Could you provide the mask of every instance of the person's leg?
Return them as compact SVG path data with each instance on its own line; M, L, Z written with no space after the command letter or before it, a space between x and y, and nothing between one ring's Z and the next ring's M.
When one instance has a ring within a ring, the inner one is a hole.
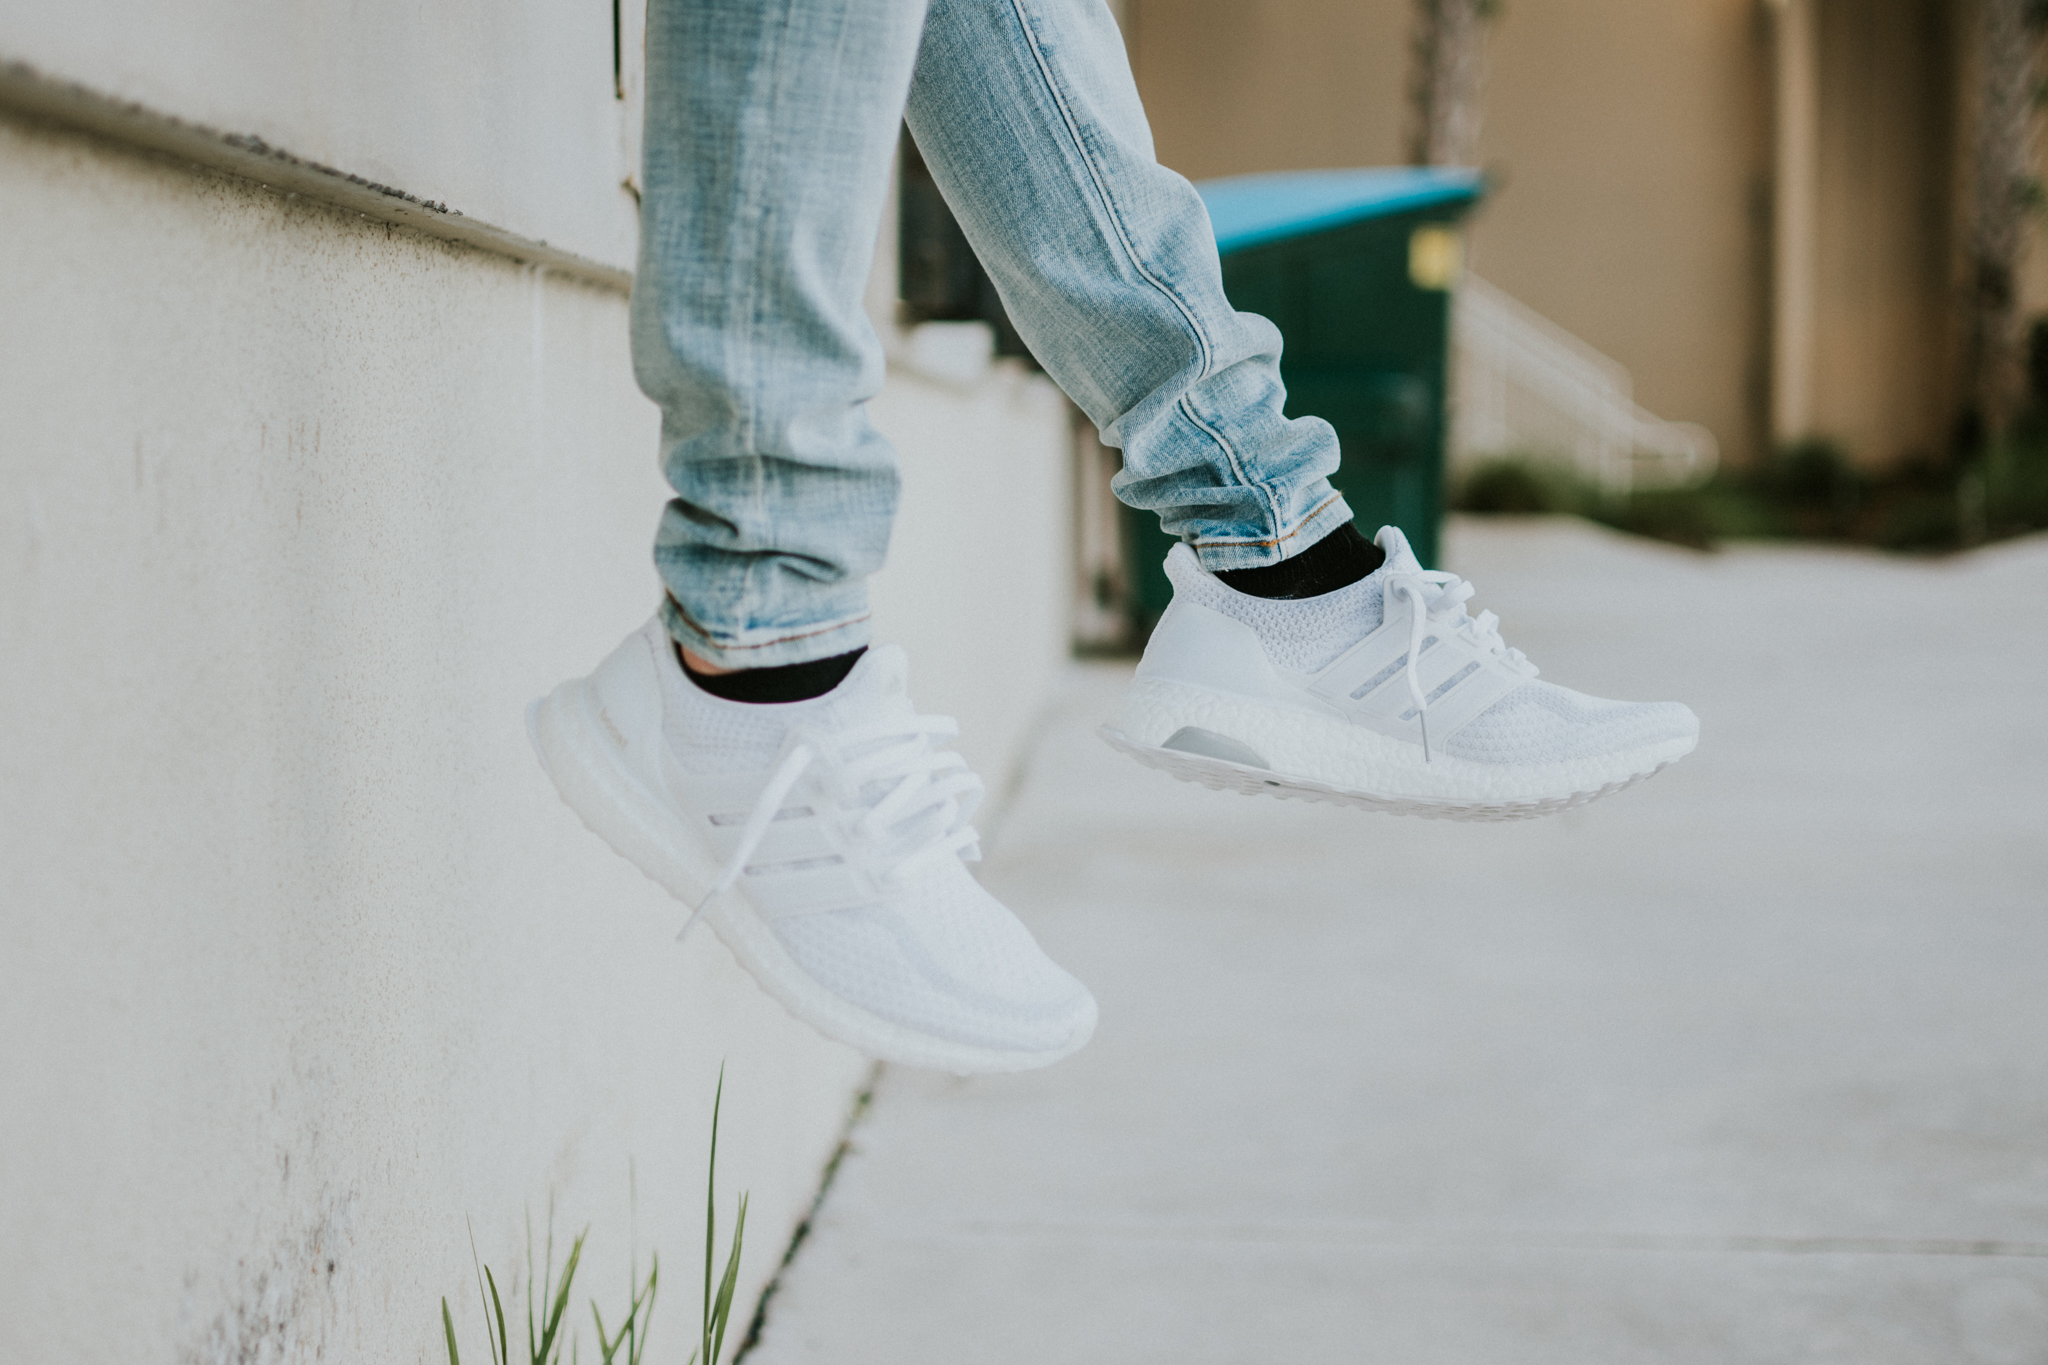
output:
M864 577L881 563L896 495L895 459L862 410L882 381L882 352L860 307L922 19L923 0L652 0L642 261L633 299L634 357L643 388L663 406L663 459L674 490L657 549L668 601L587 676L564 683L529 709L529 736L555 788L588 828L693 909L769 994L824 1034L888 1061L965 1073L1044 1066L1084 1045L1096 1024L1095 1001L965 869L978 844L971 818L982 785L944 744L952 723L912 711L900 648L868 649Z
M1158 164L1121 37L1102 0L933 0L906 112L913 136L1021 334L1048 372L1125 455L1114 489L1127 504L1158 512L1167 531L1188 541L1211 572L1255 569L1293 558L1350 521L1352 513L1327 480L1339 461L1335 433L1320 418L1285 419L1278 330L1268 320L1230 307L1206 210L1186 179Z
M674 0L649 5L642 237L632 307L633 360L641 387L663 410L663 469L676 495L663 516L654 556L667 592L664 621L698 665L747 669L814 662L860 649L869 637L866 577L881 565L898 496L895 454L864 412L884 377L884 354L861 304L925 12L923 0Z
M934 0L907 110L917 143L1035 355L1126 456L1115 489L1182 538L1166 566L1176 592L1104 736L1142 762L1212 786L1442 816L1494 819L1545 813L1619 789L1685 754L1697 741L1697 721L1684 706L1607 703L1535 680L1535 668L1500 639L1492 613L1465 614L1470 585L1420 566L1393 527L1368 546L1326 480L1338 462L1334 433L1321 421L1284 419L1277 329L1228 305L1208 218L1192 186L1157 164L1120 38L1100 0Z

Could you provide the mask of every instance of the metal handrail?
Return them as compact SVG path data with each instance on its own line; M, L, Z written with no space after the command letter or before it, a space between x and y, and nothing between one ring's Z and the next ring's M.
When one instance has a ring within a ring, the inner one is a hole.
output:
M1663 420L1634 402L1631 376L1624 366L1488 282L1467 273L1455 294L1451 457L1454 467L1509 455L1565 462L1613 496L1639 488L1689 486L1710 478L1718 462L1718 445L1712 433L1698 424Z

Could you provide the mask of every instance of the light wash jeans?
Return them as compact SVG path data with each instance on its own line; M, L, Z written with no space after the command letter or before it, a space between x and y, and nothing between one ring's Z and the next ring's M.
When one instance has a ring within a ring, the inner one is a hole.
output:
M1130 505L1152 510L1214 570L1268 565L1299 552L1352 517L1326 479L1339 463L1335 433L1319 418L1284 418L1278 329L1228 305L1209 217L1188 181L1159 165L1114 18L1097 0L654 0L650 5L642 237L631 319L636 376L663 411L662 461L673 491L655 545L671 634L691 650L727 667L789 664L842 653L868 642L867 576L883 563L899 486L894 452L865 413L884 380L884 353L862 305L902 119L1031 351L1125 458L1114 489ZM990 554L1002 554L1001 488L990 489Z

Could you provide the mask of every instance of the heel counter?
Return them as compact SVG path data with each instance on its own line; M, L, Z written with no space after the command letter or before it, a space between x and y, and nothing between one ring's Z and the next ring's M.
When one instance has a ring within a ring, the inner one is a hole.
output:
M636 762L656 757L640 750L663 743L663 686L657 649L667 647L668 638L658 619L626 638L585 680L584 693L592 719L622 755Z
M1279 698L1287 691L1271 665L1254 628L1207 606L1176 599L1162 616L1152 634L1137 669L1137 676L1188 684L1257 697Z

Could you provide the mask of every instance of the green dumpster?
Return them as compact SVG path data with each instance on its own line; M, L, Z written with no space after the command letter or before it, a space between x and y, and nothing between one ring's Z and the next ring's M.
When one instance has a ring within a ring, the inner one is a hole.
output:
M1281 372L1288 391L1287 416L1319 416L1335 427L1343 462L1333 478L1368 537L1385 522L1402 526L1425 566L1435 566L1442 511L1450 294L1462 261L1457 225L1484 191L1478 172L1441 168L1379 168L1252 175L1198 184L1214 226L1226 290L1234 306L1272 319L1285 337ZM1162 563L1172 543L1151 513L1128 510L1134 607L1147 631L1171 598Z

